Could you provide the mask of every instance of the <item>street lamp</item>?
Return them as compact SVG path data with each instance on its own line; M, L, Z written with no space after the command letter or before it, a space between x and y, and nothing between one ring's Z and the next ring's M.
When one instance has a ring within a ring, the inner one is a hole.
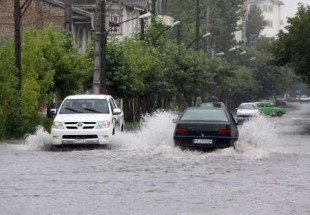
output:
M256 59L256 58L257 57L253 57L248 60L252 61Z
M176 26L180 24L182 22L178 21L175 21L175 22L171 24L171 25L167 27L157 34L157 35L154 40L154 44L156 40L157 42L157 40L163 33Z
M246 54L246 51L242 51L239 55L243 55Z
M187 49L189 49L193 43L202 38L205 38L211 35L211 33L207 32L209 33L206 33L203 35L197 38L190 43L189 44L187 47Z
M217 56L222 56L226 54L224 52L220 52L215 54Z
M102 31L96 34L100 34L100 39L95 40L95 49L94 68L93 77L92 90L93 94L99 94L106 91L105 85L106 69L106 43L107 37L109 33L113 27L118 26L126 22L128 22L137 19L144 19L151 16L151 13L146 13L141 15L115 24L109 28L106 32ZM101 85L103 85L103 89L101 89Z
M110 27L106 33L105 32L106 37L106 39L109 33L112 29L114 27L118 27L122 24L133 20L139 19L143 19L147 18L151 16L151 13L147 13L140 15L140 16L129 19L118 23L113 23L113 26Z
M238 48L235 46L231 48L227 51L231 52L236 50Z

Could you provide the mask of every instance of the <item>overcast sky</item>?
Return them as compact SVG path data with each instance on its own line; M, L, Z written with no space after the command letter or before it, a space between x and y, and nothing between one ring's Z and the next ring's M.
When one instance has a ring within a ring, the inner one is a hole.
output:
M298 7L298 3L302 3L310 6L310 0L281 0L284 2L285 6L283 7L282 16L285 23L286 23L286 17L290 17L295 16Z

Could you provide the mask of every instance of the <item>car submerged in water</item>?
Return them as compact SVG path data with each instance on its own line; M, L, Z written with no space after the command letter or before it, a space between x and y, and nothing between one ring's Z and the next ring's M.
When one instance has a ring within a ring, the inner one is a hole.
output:
M52 141L52 145L96 145L98 144L103 145L111 143L113 137L118 131L123 131L125 122L124 121L124 115L122 110L118 108L112 96L108 95L73 95L65 98L61 104L54 119L51 130Z
M192 107L184 110L178 119L174 119L173 122L176 124L173 136L175 146L183 148L195 148L206 149L225 148L233 146L238 139L239 135L237 124L234 119L232 115L224 108L208 107L209 108L196 107Z

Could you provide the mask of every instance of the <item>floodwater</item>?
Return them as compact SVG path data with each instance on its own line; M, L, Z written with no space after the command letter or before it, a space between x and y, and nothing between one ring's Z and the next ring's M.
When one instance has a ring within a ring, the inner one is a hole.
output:
M246 123L239 128L240 137L235 150L231 148L209 152L183 151L173 146L172 136L174 125L171 120L177 116L171 113L164 112L145 117L140 131L126 132L117 137L111 147L102 149L75 149L51 150L48 146L50 135L39 129L37 134L28 136L24 141L2 142L0 146L0 214L7 215L15 214L28 215L40 214L49 215L95 215L99 214L118 215L217 215L310 215L310 104L292 104L293 108L289 108L287 114L280 118L262 118Z

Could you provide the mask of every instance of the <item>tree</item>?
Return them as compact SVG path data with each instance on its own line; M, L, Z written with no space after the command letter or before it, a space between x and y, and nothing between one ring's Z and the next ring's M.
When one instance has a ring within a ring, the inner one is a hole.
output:
M248 17L246 29L246 35L248 43L248 46L253 46L255 42L255 41L259 36L259 35L264 28L267 24L267 23L262 15L262 12L260 8L256 5L252 5L249 12Z
M275 43L272 49L274 60L273 62L277 65L288 65L294 69L297 75L301 77L306 83L310 84L310 40L309 42L310 34L310 7L308 6L299 5L298 11L295 17L288 19L288 26L284 29L287 31L280 31L278 38Z
M0 108L0 138L5 137L21 137L28 133L36 131L37 126L42 123L41 111L43 107L53 99L53 93L57 90L60 95L65 96L68 94L74 94L83 91L86 82L91 75L89 67L91 63L87 63L88 58L82 58L74 46L70 36L60 29L52 26L50 26L42 30L27 29L23 34L22 53L22 84L20 92L16 92L17 80L16 78L17 70L14 63L14 47L12 41L1 41L0 50L0 97L1 101Z
M231 1L223 0L210 0L211 13L210 16L210 31L212 35L209 40L215 52L227 52L231 48L236 45L235 37L234 33L238 30L240 30L238 26L238 20L240 20L243 15L242 7L243 7L244 0L229 0Z
M14 63L14 46L11 40L7 42L3 42L0 46L0 102L1 100L0 107L0 138L6 137L8 133L12 131L10 126L8 126L10 122L12 122L17 114L13 112L15 109L13 104L16 99L17 90L16 92L17 79L16 78L17 70Z
M207 1L200 1L200 7L201 13L199 17L201 25L200 28L200 35L203 35L207 32L211 32L208 42L209 42L208 47L214 49L215 52L219 52L226 51L232 47L236 44L233 33L238 30L237 21L242 18L243 12L242 7L244 0L209 0ZM187 45L195 39L195 1L191 0L169 0L169 7L176 20L180 20L182 24L182 42ZM210 11L209 15L207 11Z

